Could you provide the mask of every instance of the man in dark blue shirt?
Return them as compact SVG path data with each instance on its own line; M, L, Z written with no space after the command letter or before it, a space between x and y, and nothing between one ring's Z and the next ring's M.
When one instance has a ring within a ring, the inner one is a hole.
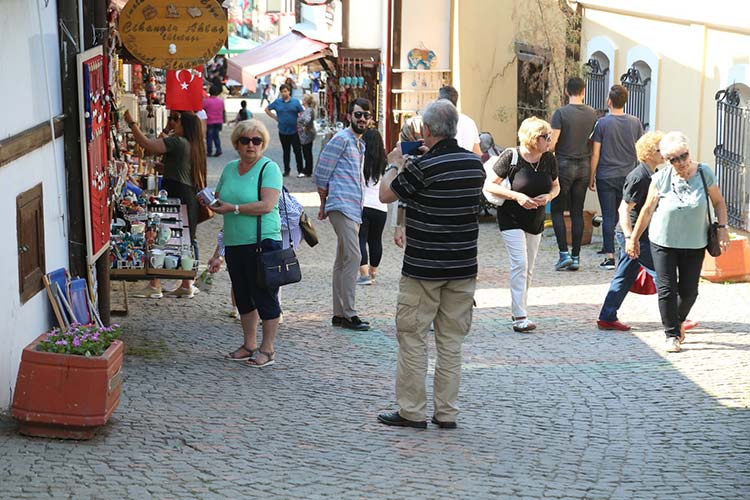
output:
M288 84L282 84L280 87L280 97L275 100L268 106L265 109L266 114L278 122L279 136L283 151L284 171L283 175L288 176L290 172L290 151L293 147L298 173L302 175L304 171L300 139L297 130L297 119L299 114L304 110L299 100L291 97L291 90Z

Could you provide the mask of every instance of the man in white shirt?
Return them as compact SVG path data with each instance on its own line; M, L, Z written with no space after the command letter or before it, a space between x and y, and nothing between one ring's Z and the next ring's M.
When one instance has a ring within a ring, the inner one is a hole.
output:
M455 138L461 148L471 151L480 156L481 156L480 142L478 129L473 119L463 113L459 113L459 116ZM439 89L438 99L446 99L453 103L457 108L457 104L459 95L457 90L451 86L445 86Z

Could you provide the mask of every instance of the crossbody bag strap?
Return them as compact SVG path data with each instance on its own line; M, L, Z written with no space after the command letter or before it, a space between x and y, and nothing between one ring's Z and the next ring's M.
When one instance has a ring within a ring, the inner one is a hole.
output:
M260 254L261 248L261 219L262 215L256 216L257 220L257 235L256 233L257 241L257 245L256 252ZM268 159L261 168L258 178L258 184L257 188L258 196L258 201L262 200L261 199L261 190L263 175L265 168L269 162Z
M282 199L283 208L285 213L287 224L288 231L289 235L289 243L292 248L292 238L287 209L284 196L284 190L286 189L283 185L281 193L280 191L280 196ZM256 250L259 254L262 251L261 246L261 219L262 215L257 215L257 246ZM263 174L265 168L269 161L266 162L261 169L258 180L258 200L261 201L261 193Z
M707 208L708 224L711 225L713 221L712 219L710 207L710 197L707 190L707 186L704 175L702 171L701 165L699 163L698 168L698 172L700 175L702 182L706 199Z

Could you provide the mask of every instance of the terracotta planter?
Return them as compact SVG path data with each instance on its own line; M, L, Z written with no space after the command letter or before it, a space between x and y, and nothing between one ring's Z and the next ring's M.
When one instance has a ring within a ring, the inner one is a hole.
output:
M119 403L121 387L121 374L123 343L116 339L100 357L90 357L36 351L37 344L45 337L46 332L30 344L23 351L13 399L12 414L20 423L20 433L33 436L73 439L91 439L98 429L106 423Z
M593 227L592 221L595 214L592 212L584 210L583 215L584 227L581 245L589 245L592 239ZM565 210L563 214L566 228L566 238L568 245L572 245L571 227L571 221L569 211Z
M706 253L703 264L701 273L701 277L709 281L716 282L732 281L735 282L743 282L750 281L750 240L746 237L736 237L730 240L728 249L718 257L713 257Z

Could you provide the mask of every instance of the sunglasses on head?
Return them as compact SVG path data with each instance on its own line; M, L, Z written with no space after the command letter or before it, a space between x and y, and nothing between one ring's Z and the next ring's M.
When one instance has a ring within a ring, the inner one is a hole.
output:
M256 146L261 146L259 145L263 144L263 139L259 137L251 137L253 138L243 136L238 139L238 142L243 145L247 145L251 143Z
M682 154L678 156L671 157L667 157L667 160L672 164L676 164L681 162L687 160L689 156L689 152L687 151Z
M354 110L353 115L355 119L360 119L363 117L366 119L370 119L372 115L371 114L370 112L364 111L355 111Z

